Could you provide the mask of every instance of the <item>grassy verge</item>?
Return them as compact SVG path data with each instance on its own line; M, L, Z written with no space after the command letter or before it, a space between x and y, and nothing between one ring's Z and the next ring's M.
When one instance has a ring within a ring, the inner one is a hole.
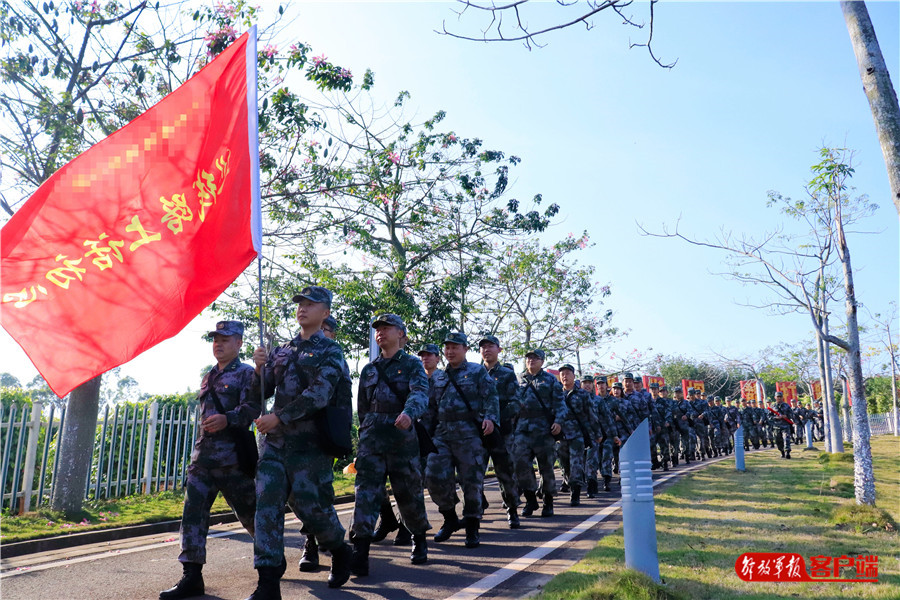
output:
M151 523L182 518L183 492L167 491L148 495L139 495L86 502L82 513L69 520L59 513L46 509L15 516L4 515L0 521L0 542L9 543L94 530ZM340 496L353 493L354 476L335 473L335 495ZM220 493L212 508L212 514L231 512Z
M747 456L747 472L738 473L729 459L686 477L656 497L658 552L663 588L625 569L622 530L605 537L580 563L548 582L539 600L663 599L766 600L777 598L841 599L846 598L900 599L900 536L896 530L900 515L900 443L890 435L872 438L878 508L858 507L854 503L852 449L844 456L795 450L790 461L781 460L773 451ZM734 572L734 562L741 553L748 552L796 552L807 558L816 555L840 556L879 555L879 583L754 583L741 581Z

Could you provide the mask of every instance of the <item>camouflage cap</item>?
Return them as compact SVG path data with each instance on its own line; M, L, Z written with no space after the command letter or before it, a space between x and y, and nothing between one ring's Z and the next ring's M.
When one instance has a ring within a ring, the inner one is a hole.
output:
M575 370L573 366L572 365L567 363L559 367L558 371L568 370L572 372L574 374Z
M623 389L624 386L623 386L622 382L615 382L612 387L615 388Z
M216 335L232 336L233 335L242 336L244 331L244 326L242 322L238 321L220 321L216 323L216 329L207 334L210 338Z
M687 389L687 393L690 394L696 393L698 391L693 387L688 387Z
M721 402L722 398L719 396L714 396L714 400L717 401Z
M625 372L623 375L623 380L631 379L634 380L633 374L630 372Z
M330 309L332 302L333 293L326 288L319 286L306 286L299 293L293 296L292 301L298 304L301 300L306 299L318 303L326 304Z
M660 387L659 383L657 382L652 382L649 384L649 388L654 389L659 389Z
M495 336L490 334L485 334L478 342L478 347L485 343L489 343L496 344L499 348L501 345L499 339Z
M594 377L588 374L586 374L581 377L581 381L586 382L594 382Z
M659 392L668 391L668 387L665 385L663 385L659 386ZM650 387L654 387L652 383Z
M406 326L402 318L395 314L389 314L383 314L374 318L370 324L373 329L383 325L398 327L402 332L407 332Z
M463 345L467 347L469 346L467 337L464 333L460 332L451 332L446 335L443 341L444 344L449 343L454 343Z
M428 343L423 346L418 352L420 356L425 353L430 353L440 357L441 351L438 345L432 343Z
M779 391L775 393L775 397L783 397L783 392Z
M336 331L338 328L338 324L336 320L333 316L329 315L323 322L323 327L329 327L332 331Z
M605 376L597 376L595 379L595 383L600 383L607 384L608 382L607 377Z
M541 360L545 360L546 356L544 351L541 349L531 349L525 353L526 358L529 356L535 356Z

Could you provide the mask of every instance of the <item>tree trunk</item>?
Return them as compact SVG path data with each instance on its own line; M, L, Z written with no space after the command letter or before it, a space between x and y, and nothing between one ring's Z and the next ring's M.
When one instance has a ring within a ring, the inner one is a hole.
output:
M842 415L842 422L848 431L847 440L851 445L854 438L851 417L851 409L847 392L849 389L849 382L844 384L844 388L842 395L841 405Z
M88 471L91 465L93 447L96 433L101 376L97 376L74 389L69 396L62 443L58 449L59 463L51 504L52 510L64 512L68 516L77 515L82 509L86 488Z
M887 170L890 183L892 198L898 213L900 213L900 108L870 17L864 2L841 0L841 6L859 68L864 91L868 99L875 123Z
M900 411L898 411L898 398L896 382L897 377L895 355L893 348L893 344L890 329L890 321L888 321L888 349L891 355L891 386L892 396L893 416L892 414L894 436L900 436Z
M870 441L870 432L867 403L862 368L857 313L857 302L855 296L851 258L840 215L840 203L838 207L836 222L839 246L839 257L843 267L845 295L849 349L848 356L850 371L850 390L854 398L853 423L854 477L855 496L857 504L874 505L876 500L874 475Z
M830 344L823 340L824 356L825 356L826 410L829 410L831 444L833 453L844 453L843 434L835 400L834 391L833 373L831 365L831 357ZM829 323L827 315L823 320L824 334L829 335Z
M821 396L820 401L823 407L823 424L826 452L832 453L831 418L827 400L827 391L825 365L824 346L825 342L816 334L818 364L820 372Z

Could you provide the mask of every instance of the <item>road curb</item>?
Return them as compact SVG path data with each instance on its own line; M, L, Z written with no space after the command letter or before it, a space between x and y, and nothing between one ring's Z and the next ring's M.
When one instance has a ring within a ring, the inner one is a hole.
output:
M10 558L45 552L54 551L77 546L107 542L148 535L153 535L179 531L181 519L152 523L90 531L4 544L0 545L0 558ZM211 515L209 522L210 526L237 522L237 518L233 512ZM355 496L351 494L335 498L334 505L353 503Z

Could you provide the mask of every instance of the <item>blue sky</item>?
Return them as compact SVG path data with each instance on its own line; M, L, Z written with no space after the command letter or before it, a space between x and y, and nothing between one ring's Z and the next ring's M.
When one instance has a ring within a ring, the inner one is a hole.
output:
M674 70L658 68L642 48L628 49L628 41L643 41L644 32L625 27L613 13L597 15L591 32L577 27L545 36L545 48L529 51L520 44L487 44L458 40L435 33L444 18L454 30L476 34L483 23L470 14L458 22L449 3L349 3L300 3L289 10L296 16L282 45L305 40L320 54L360 75L368 67L376 73L375 96L389 103L401 89L412 93L408 106L424 119L440 108L447 111L446 127L521 157L510 194L526 200L536 193L562 206L560 222L543 237L548 241L587 229L596 245L581 256L596 267L598 281L613 285L608 304L616 313L615 324L632 332L611 346L617 352L653 347L655 353L708 356L713 352L744 356L781 341L793 342L812 335L803 315L777 317L736 304L767 297L765 289L749 288L713 274L725 270L722 255L675 241L641 237L636 222L655 230L680 218L683 232L708 238L723 228L743 232L761 232L783 221L778 213L765 207L768 189L799 198L820 144L849 147L856 151L855 187L882 207L865 225L877 234L851 237L858 299L877 313L898 297L898 223L872 118L838 3L659 3L656 8L654 51L664 60L679 60ZM210 348L197 339L215 317L204 315L178 336L126 365L122 371L137 378L146 392L173 392L197 385L199 368L211 362ZM899 78L900 2L867 3L896 90ZM0 340L5 369L26 380L35 373L21 351L3 331ZM554 18L555 4L542 4L529 19ZM636 19L646 20L646 5L635 4Z

